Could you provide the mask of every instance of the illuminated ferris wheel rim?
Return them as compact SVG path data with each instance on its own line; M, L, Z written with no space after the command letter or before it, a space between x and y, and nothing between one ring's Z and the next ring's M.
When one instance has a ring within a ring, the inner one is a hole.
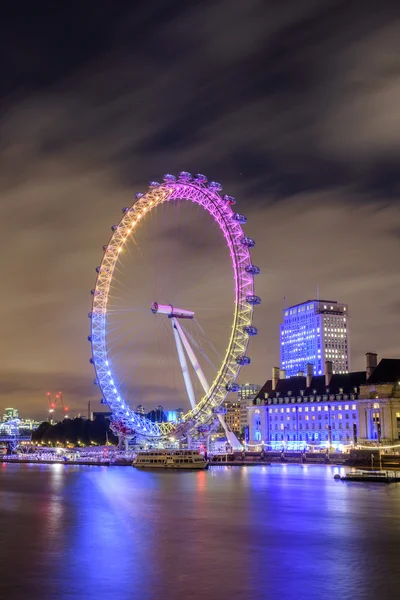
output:
M148 191L144 194L138 193L132 206L123 209L123 216L119 224L112 227L113 233L107 246L103 246L104 254L100 267L96 268L97 274L96 285L92 291L93 297L92 310L89 314L91 321L91 333L89 337L92 347L92 356L90 360L96 370L96 382L102 391L105 403L110 407L116 422L122 423L127 430L146 437L164 437L200 426L207 427L230 391L238 390L235 381L242 365L251 363L246 354L249 337L257 334L256 328L252 327L253 307L261 302L260 298L254 295L254 275L259 273L259 269L251 263L250 249L255 245L253 240L245 236L241 226L247 221L243 214L233 213L234 197L219 194L223 187L217 182L207 183L207 177L198 174L194 178L188 173L182 171L177 179L172 175L165 175L163 183L151 182ZM202 206L220 227L231 255L235 286L235 307L231 335L223 362L209 390L195 406L181 418L180 423L154 423L133 411L120 395L112 371L111 359L107 355L107 303L115 267L129 237L141 221L153 208L172 200L186 200Z

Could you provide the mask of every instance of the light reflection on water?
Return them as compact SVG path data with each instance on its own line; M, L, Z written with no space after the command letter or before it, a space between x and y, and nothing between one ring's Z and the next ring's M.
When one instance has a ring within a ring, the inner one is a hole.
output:
M0 470L0 598L48 599L93 598L177 600L181 599L222 600L295 599L348 598L397 598L400 581L397 567L400 536L400 485L378 485L337 482L332 477L343 468L312 465L278 465L242 468L216 467L207 472L187 473L136 471L131 468L82 467L59 465L7 465Z

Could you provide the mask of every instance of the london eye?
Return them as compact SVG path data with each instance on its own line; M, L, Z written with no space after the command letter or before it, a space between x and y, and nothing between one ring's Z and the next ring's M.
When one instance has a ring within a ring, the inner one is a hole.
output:
M112 226L112 235L104 250L94 287L90 322L91 361L95 370L95 382L101 390L103 403L108 405L113 414L113 426L117 431L161 445L171 440L194 440L203 438L222 425L231 446L239 446L238 441L225 422L223 404L229 392L238 392L237 378L241 368L250 364L251 360L247 352L249 339L259 333L252 323L254 307L262 301L254 292L254 277L261 271L252 263L251 250L256 243L242 231L247 218L236 210L234 197L222 193L221 183L206 180L205 175L182 172L177 176L165 174L162 182L150 182L147 192L136 194L132 206L126 207L118 224ZM155 394L174 394L172 385L165 384L168 377L181 387L176 393L177 403L185 396L186 408L172 419L158 422L147 417L134 406L149 403Z

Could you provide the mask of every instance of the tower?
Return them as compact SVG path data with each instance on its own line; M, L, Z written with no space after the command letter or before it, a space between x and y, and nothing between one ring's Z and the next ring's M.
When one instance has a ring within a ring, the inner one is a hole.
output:
M313 371L316 376L324 373L324 361L332 361L333 367L333 373L348 373L350 366L348 334L349 330L348 315L348 305L335 301L319 300L313 299L304 303L285 308L283 312L283 322L280 327L280 352L281 356L280 365L286 372L287 377L295 376L306 372L308 363L313 364Z

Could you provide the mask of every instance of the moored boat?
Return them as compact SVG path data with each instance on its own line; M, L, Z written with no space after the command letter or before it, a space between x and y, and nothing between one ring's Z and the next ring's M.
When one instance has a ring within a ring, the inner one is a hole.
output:
M345 476L335 475L334 478L343 481L370 482L379 483L387 483L400 482L400 474L394 471L378 470L357 470L346 473Z
M208 469L208 461L198 451L186 450L153 450L155 451L143 452L139 452L131 465L137 468L156 469L154 468L163 469L192 470Z

